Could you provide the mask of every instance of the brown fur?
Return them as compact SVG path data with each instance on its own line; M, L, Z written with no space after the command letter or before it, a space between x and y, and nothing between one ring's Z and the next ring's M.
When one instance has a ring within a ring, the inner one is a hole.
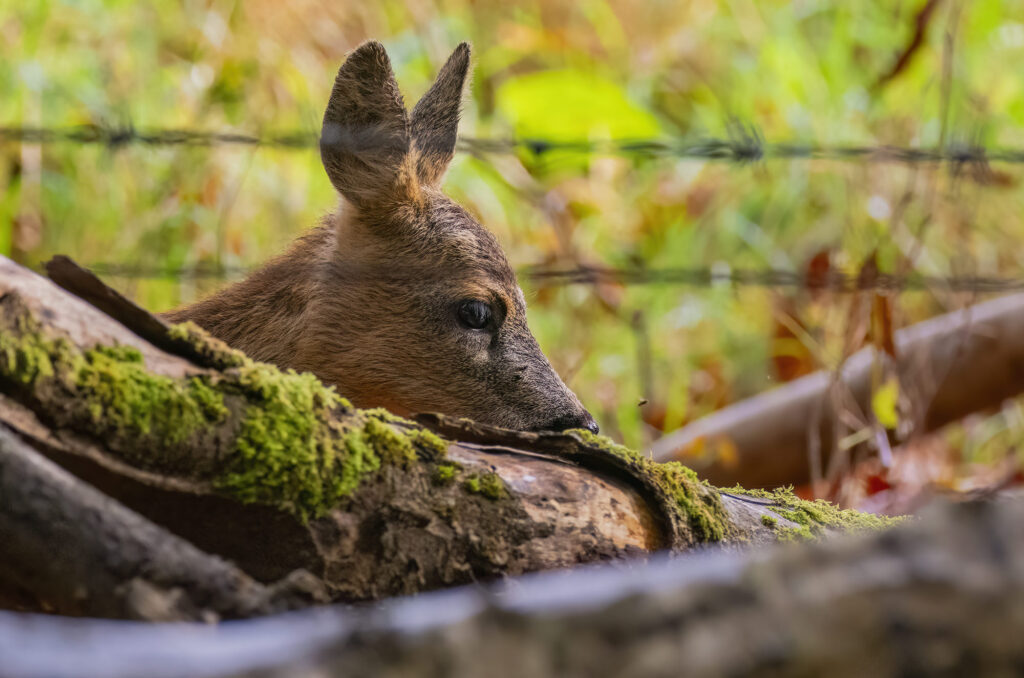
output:
M409 118L385 52L378 42L369 42L356 49L340 68L324 118L320 150L326 173L343 198L341 209L252 276L196 304L165 315L172 322L191 320L257 359L316 374L360 406L383 406L399 413L434 411L520 429L597 428L592 418L551 367L528 328L523 294L497 240L464 210L441 192L439 185L454 152L463 89L469 65L469 45L459 45ZM458 321L456 308L466 298L487 301L494 310L497 323L489 330L469 330Z

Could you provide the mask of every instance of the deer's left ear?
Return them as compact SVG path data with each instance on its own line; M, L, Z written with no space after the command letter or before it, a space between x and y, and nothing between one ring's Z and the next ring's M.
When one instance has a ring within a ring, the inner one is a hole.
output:
M410 155L411 138L408 116L385 49L379 42L371 41L356 48L339 69L324 116L320 145L322 163L333 185L350 202L360 207L408 193L414 187L415 179L407 165Z
M411 121L412 142L417 155L416 169L419 180L427 185L438 185L454 155L459 118L465 82L469 67L470 49L468 43L461 43L443 66L435 82L414 108Z

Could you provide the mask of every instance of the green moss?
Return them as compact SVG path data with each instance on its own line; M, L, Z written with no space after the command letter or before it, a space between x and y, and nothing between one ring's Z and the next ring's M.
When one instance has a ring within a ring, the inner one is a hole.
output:
M224 390L243 397L247 403L236 435L233 455L228 459L223 473L215 482L216 487L244 502L271 504L288 510L304 520L321 515L354 490L366 475L380 469L382 460L400 457L399 445L374 418L364 421L353 415L351 425L343 427L335 422L335 415L348 409L348 403L311 374L280 370L270 365L248 361L244 366L227 373Z
M130 436L138 441L137 448L163 448L181 443L200 430L210 428L222 422L228 413L221 396L209 383L198 377L179 380L152 374L147 370L141 353L131 346L101 346L82 352L63 339L49 340L32 325L30 318L21 316L16 322L17 330L0 330L0 378L17 384L38 396L37 389L46 384L72 394L62 404L61 417L69 420L85 432L101 437Z
M584 429L571 429L564 432L573 436L588 446L594 448L599 448L606 451L625 458L643 460L643 456L638 452L620 444L616 443L608 437L595 434L588 430Z
M361 428L354 428L346 431L343 440L344 461L340 466L340 471L334 475L332 485L336 496L340 498L347 496L357 489L364 477L371 473L378 471L381 467L381 458ZM326 502L322 508L326 509L333 505L331 502Z
M98 347L78 356L64 351L63 366L74 383L77 396L88 412L91 431L99 435L111 432L118 435L158 439L162 446L182 444L200 429L208 429L224 421L228 413L221 395L202 378L196 377L180 380L153 374L146 369L139 351L130 347Z
M445 485L452 483L459 469L459 466L453 463L444 463L437 465L434 471L433 479L436 484Z
M168 336L173 340L181 345L187 346L194 355L200 358L204 366L220 369L228 369L232 367L241 367L253 362L241 352L231 348L225 343L211 336L195 323L189 322L172 325L168 331Z
M807 526L799 526L795 527L789 526L778 528L776 532L777 541L786 543L807 541L815 539L815 535Z
M395 423L407 425L416 425L411 421L399 416L382 407L377 407L375 408L369 408L362 410L366 415L388 423Z
M401 433L392 426L375 416L371 416L367 420L363 430L373 446L378 452L383 460L392 463L408 465L417 461L417 455L414 447L409 437Z
M820 536L830 529L848 532L885 529L896 525L904 521L906 517L892 517L843 509L821 499L811 501L798 498L790 487L773 490L749 490L738 486L722 490L728 493L755 497L771 501L773 505L769 509L782 518L797 525L782 527L778 530L780 540L787 541L812 539ZM775 519L764 515L762 521L766 518Z
M331 387L325 386L311 374L279 370L271 365L249 362L242 367L228 372L241 392L252 405L246 409L235 445L235 454L219 483L218 488L244 501L272 504L289 510L304 520L323 514L357 489L364 478L389 464L409 468L422 459L435 460L443 457L446 446L437 436L383 410L357 411ZM345 425L336 423L339 413L348 413ZM406 430L398 425L404 424L415 428Z
M448 444L444 440L434 433L426 429L418 428L405 431L405 434L417 449L420 453L421 457L425 459L439 460L444 459L447 455Z
M102 439L111 450L148 468L162 469L184 458L181 447L200 436L207 436L203 444L224 446L211 480L216 489L239 500L272 505L290 511L302 520L321 515L356 490L364 479L387 464L408 466L422 459L435 463L444 457L447 446L437 435L383 412L360 413L334 391L309 374L286 371L252 361L222 345L205 348L206 335L199 328L175 326L176 338L194 343L197 352L212 355L230 365L224 371L176 379L148 372L142 355L132 347L99 347L83 352L64 339L46 339L27 312L0 320L0 382L14 383L29 399L60 408L62 419L78 430ZM409 430L390 422L405 422ZM338 414L347 414L340 424Z
M384 423L391 424L400 429L404 430L402 434L413 446L418 457L425 459L441 459L447 455L447 443L430 430L421 427L411 420L398 416L383 408L362 409L363 414L370 418Z
M627 463L634 474L646 478L659 488L663 494L670 498L674 508L685 520L699 542L714 542L723 540L731 530L731 524L718 492L698 479L694 471L678 462L658 463L627 447L617 444L606 437L594 434L584 429L573 429L567 432L592 450L612 455Z
M234 453L227 461L225 472L214 482L217 487L243 501L274 504L287 508L303 518L317 512L317 507L337 497L333 496L336 484L329 481L337 455L335 438L321 432L321 410L329 406L329 393L324 400L301 374L280 372L255 364L241 368L237 387L250 403L244 410L234 444Z
M38 340L38 336L33 333L27 336L4 332L0 332L0 369L4 375L16 383L26 386L30 385L40 379L48 378L54 376L54 368L50 355L50 351Z
M690 526L694 530L701 541L708 542L722 541L728 533L730 524L719 494L699 482L694 471L678 462L671 462L660 464L648 462L650 470L660 479L662 485L674 498L680 510L687 516Z
M776 527L778 522L776 518L766 514L761 516L761 521L763 525L767 527L772 528Z
M115 345L116 346L98 346L89 352L93 355L108 358L113 362L131 364L143 364L143 358L142 353L135 347Z
M496 501L510 497L504 483L496 473L490 472L480 474L475 473L466 477L463 481L463 488L468 492L475 494L479 494L493 501Z

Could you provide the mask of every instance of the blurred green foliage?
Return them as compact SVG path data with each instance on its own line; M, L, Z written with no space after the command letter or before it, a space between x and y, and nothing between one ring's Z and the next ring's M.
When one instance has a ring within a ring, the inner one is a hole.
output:
M1024 4L987 0L940 2L920 47L901 72L879 85L910 41L922 2L697 0L686 2L607 0L314 2L277 0L150 2L119 0L0 0L0 124L42 126L104 123L242 131L317 130L335 70L349 50L370 37L386 43L409 105L423 93L447 54L462 39L473 43L473 85L462 127L463 135L571 140L729 136L738 120L753 125L769 140L932 147L945 142L1024 146ZM943 168L815 161L731 165L691 160L527 153L477 157L457 156L446 188L498 235L514 264L774 267L802 271L822 253L830 269L856 274L873 253L881 270L1018 276L1021 272L1024 199L1017 167L997 167L985 175L953 176ZM160 268L258 265L333 208L337 199L314 152L243 148L38 146L0 145L0 251L32 266L60 251L82 262L118 262ZM829 368L867 340L854 297L718 285L703 288L609 285L527 289L533 329L555 365L611 434L637 447L664 430L785 379L781 358ZM110 282L149 308L161 310L209 293L219 281L113 278ZM939 291L906 293L889 299L898 326L971 300Z

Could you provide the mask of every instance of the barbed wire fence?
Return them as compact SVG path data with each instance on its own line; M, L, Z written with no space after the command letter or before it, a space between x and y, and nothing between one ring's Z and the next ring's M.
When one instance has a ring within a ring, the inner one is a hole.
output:
M591 154L651 157L658 156L743 163L772 159L785 160L826 160L860 162L888 162L908 164L947 164L955 169L966 166L983 167L991 163L1024 164L1024 148L987 147L980 143L959 141L950 143L940 148L922 148L885 145L834 145L792 141L768 142L755 127L745 124L733 124L727 138L590 140L571 141L532 138L496 139L460 137L458 151L483 154L512 154L526 152L539 156L555 151ZM168 129L143 129L128 125L92 124L66 127L22 127L0 126L0 143L13 142L40 144L57 144L102 145L114 150L132 145L208 147L232 145L297 150L316 148L319 142L319 134L312 131L290 131L261 134L210 131L184 128Z
M570 268L524 267L518 271L519 276L539 286L593 285L598 284L630 285L739 286L817 290L844 293L871 291L882 293L941 289L947 292L989 294L1024 290L1024 278L965 275L961 276L931 276L916 274L901 275L880 273L872 275L851 274L835 271L823 273L803 273L785 270L736 268L723 264L706 267L649 269L645 268L611 268L582 266ZM242 277L255 271L250 267L233 266L198 265L190 267L152 267L98 261L88 267L98 275L127 279L141 279L224 280Z
M989 177L992 163L1024 164L1024 148L988 147L978 143L954 142L936 149L879 145L833 145L810 142L768 142L754 125L732 122L726 138L699 138L572 141L528 138L495 139L463 137L458 140L458 151L475 155L524 154L541 159L556 152L640 158L669 158L745 164L777 160L821 160L860 163L873 162L947 167L953 176ZM773 269L734 268L722 262L707 267L655 269L641 267L611 268L580 266L569 268L529 267L519 270L522 277L541 286L592 285L596 284L712 286L723 285L818 290L845 293L864 291L897 292L934 289L985 294L1024 290L1024 278L965 275L961 276L929 276L911 272L907 274L851 274L835 271L819 274ZM320 139L316 132L299 130L259 134L179 128L138 128L133 125L93 124L64 127L0 126L0 143L96 145L115 152L130 146L157 147L208 147L231 146L303 151L317 148ZM251 268L200 264L188 268L150 267L112 262L89 262L89 267L98 274L125 279L225 280L251 273Z

